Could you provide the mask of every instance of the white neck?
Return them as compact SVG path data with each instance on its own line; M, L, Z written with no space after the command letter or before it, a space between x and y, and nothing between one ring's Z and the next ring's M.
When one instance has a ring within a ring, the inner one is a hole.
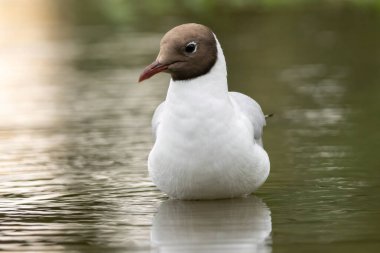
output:
M191 99L192 101L196 96L196 100L201 101L203 96L205 100L206 99L212 97L219 99L228 99L228 95L227 74L225 58L221 47L219 42L215 36L217 47L217 59L214 65L209 72L201 76L188 80L176 80L171 79L166 101L169 103L173 102L178 103L178 100L182 100L182 101Z

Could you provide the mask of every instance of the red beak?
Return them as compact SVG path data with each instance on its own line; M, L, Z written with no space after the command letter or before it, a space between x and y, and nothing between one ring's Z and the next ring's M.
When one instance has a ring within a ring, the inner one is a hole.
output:
M147 79L148 79L154 75L167 69L169 65L167 64L162 64L157 61L154 61L154 62L147 66L141 74L139 78L138 82L141 82Z

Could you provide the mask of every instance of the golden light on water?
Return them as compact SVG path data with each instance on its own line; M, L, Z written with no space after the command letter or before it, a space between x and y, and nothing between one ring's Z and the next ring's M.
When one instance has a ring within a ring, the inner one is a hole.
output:
M0 119L0 128L17 128L43 126L53 124L55 120L54 115L54 99L57 95L57 87L48 78L54 74L56 65L51 63L54 59L54 55L57 51L51 43L49 43L52 37L54 24L57 24L58 18L50 1L44 0L31 1L25 0L6 0L1 2L0 15Z

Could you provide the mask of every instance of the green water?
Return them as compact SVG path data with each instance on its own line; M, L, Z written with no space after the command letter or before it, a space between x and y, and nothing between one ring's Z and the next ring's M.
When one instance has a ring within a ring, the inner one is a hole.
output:
M380 12L371 5L337 4L269 6L237 4L227 6L209 1L159 5L152 1L141 5L134 1L118 4L99 1L39 1L30 6L24 0L0 14L1 41L0 103L0 249L6 251L93 252L378 252L380 248L380 160L378 154L380 147ZM197 202L170 201L154 187L147 174L146 159L152 145L150 121L153 110L165 97L169 77L163 74L140 85L136 81L142 69L156 57L160 38L170 27L187 22L200 22L212 27L223 47L228 65L230 89L248 94L259 102L266 113L274 113L264 132L264 144L271 161L271 173L266 183L255 195L245 199Z

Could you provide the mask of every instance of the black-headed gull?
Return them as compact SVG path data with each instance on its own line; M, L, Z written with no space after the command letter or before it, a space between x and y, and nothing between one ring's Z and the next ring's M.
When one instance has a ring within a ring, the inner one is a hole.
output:
M258 103L244 94L228 91L226 63L222 49L215 35L208 27L198 24L191 23L178 26L166 33L160 42L160 51L156 60L145 68L139 79L140 82L160 72L165 72L171 75L170 84L165 101L160 104L155 111L152 121L153 132L155 143L149 155L148 162L149 173L157 187L171 197L181 199L214 199L238 197L251 193L263 184L269 175L270 167L269 158L262 144L262 136L263 128L266 124L265 117Z

